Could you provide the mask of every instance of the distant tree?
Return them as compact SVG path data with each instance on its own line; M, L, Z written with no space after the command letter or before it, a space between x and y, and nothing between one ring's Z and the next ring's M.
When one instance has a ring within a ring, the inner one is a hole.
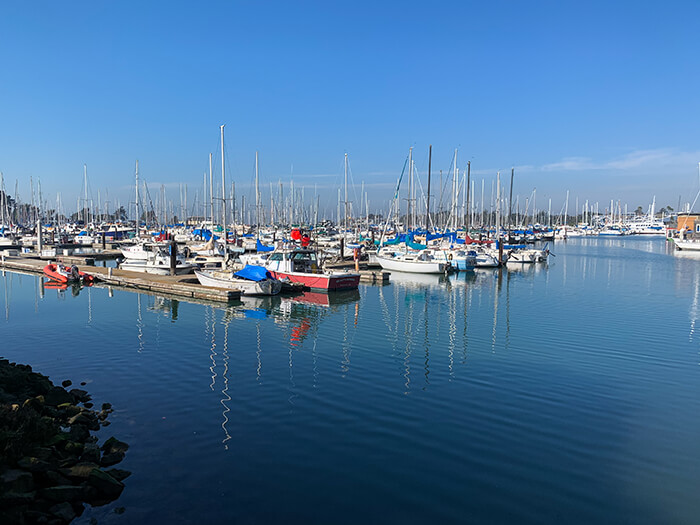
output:
M638 216L643 215L643 208L640 206L638 206L635 211L634 213Z

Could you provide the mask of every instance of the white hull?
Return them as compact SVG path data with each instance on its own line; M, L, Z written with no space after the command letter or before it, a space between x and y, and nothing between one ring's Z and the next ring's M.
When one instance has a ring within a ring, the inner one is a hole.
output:
M678 250L683 250L700 251L700 241L685 240L685 241L678 240L674 240L675 245Z
M447 266L444 262L433 261L407 260L402 257L389 258L377 256L377 261L384 270L405 272L410 273L435 274L442 274L446 272Z
M282 283L275 279L268 279L261 281L253 281L234 277L231 272L210 272L195 270L195 273L201 285L206 286L229 289L240 290L243 295L277 295L281 289Z
M170 275L170 265L168 259L161 258L157 258L154 260L127 260L121 263L119 267L121 269L129 271L142 272L157 275ZM189 264L178 262L175 268L175 275L182 275L192 273L195 267Z

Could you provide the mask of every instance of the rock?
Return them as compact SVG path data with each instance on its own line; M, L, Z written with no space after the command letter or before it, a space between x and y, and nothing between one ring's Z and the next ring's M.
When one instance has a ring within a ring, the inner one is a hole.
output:
M45 472L52 468L50 464L35 457L23 457L17 462L17 466L22 469L27 470L31 472Z
M30 509L24 511L23 514L26 523L48 523L51 516L49 513L40 510Z
M88 480L88 484L96 488L104 497L114 498L118 497L124 489L124 484L103 471L95 468L90 474Z
M66 441L63 450L67 453L74 456L79 456L83 453L85 445L81 443L73 441Z
M103 451L110 452L121 452L125 453L128 450L129 446L127 443L120 441L113 437L109 437L101 447Z
M124 459L125 454L122 452L112 452L108 453L105 453L100 461L100 465L104 467L114 465L120 462Z
M71 521L76 517L76 513L73 508L71 504L67 502L63 502L55 505L49 509L50 512L67 523Z
M52 456L53 452L50 448L44 447L35 447L31 452L32 456L44 461L48 461Z
M40 496L41 496L51 501L57 502L76 501L81 500L83 496L84 490L82 486L66 485L58 486L45 488L40 491Z
M85 445L83 453L80 458L80 461L84 463L85 462L95 463L96 464L100 462L100 457L101 455L99 447L93 443L89 443Z
M115 479L119 481L122 481L131 475L131 472L126 470L114 468L104 471Z
M31 503L35 500L36 496L36 492L24 492L20 493L11 491L7 492L3 492L0 496L0 507L3 508L22 505Z
M81 412L71 417L68 421L68 424L73 425L77 424L85 426L91 430L99 430L99 423L96 417L93 413L89 412Z
M60 405L59 404L57 408L62 410L66 416L71 417L81 412L81 409L75 405L71 403L64 403Z
M94 463L81 463L68 468L61 469L61 474L75 481L81 482L88 479L93 469L98 468L98 465Z
M93 408L94 404L91 402L86 402L85 401L84 406L89 409Z
M47 486L51 486L70 485L71 482L65 477L58 472L51 470L42 474L43 480L43 484Z
M102 410L107 411L111 410L112 409L112 405L109 403L103 403L101 407Z
M73 403L74 399L64 388L60 387L52 387L45 396L45 404L56 407L57 406L66 403Z
M34 482L31 474L22 470L18 470L6 470L0 477L0 493L8 492L23 493L31 492L34 488Z
M90 435L88 428L85 425L76 424L71 426L69 433L70 439L74 441L85 441Z
M72 385L72 381L70 380L65 380L62 382L62 386L65 388L67 388Z
M86 402L91 400L91 397L86 390L75 388L69 391L70 395L78 402Z

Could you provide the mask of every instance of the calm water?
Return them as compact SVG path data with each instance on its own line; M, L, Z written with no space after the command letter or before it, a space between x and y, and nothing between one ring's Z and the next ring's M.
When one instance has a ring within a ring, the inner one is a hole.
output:
M134 471L120 500L106 507L89 510L76 522L137 523L698 523L700 510L700 335L694 331L700 312L700 259L669 252L663 239L575 239L556 244L549 265L449 277L396 277L385 287L362 285L358 292L332 296L332 304L315 304L328 296L258 299L227 307L189 303L115 289L87 288L76 295L41 289L39 277L9 273L0 278L4 309L0 324L3 357L30 364L56 381L86 381L96 403L113 403L112 425L100 431L101 439L114 435L132 445L121 467ZM123 515L114 514L114 507L126 507Z

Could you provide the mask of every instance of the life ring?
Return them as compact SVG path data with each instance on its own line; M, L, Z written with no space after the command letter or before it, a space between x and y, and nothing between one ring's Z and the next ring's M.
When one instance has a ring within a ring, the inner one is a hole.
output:
M448 260L451 261L453 260L453 254L450 253L448 256Z

